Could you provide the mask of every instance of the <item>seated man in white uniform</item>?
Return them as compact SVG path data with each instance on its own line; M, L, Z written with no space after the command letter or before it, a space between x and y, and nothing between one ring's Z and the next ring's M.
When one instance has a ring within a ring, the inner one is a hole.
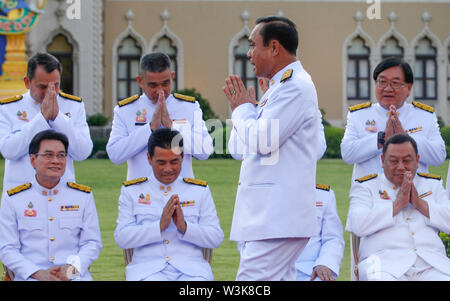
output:
M358 267L360 280L411 280L415 281L422 280L450 280L450 259L447 257L445 247L438 234L439 230L450 234L450 202L439 176L417 172L419 161L416 143L413 138L406 134L396 134L387 140L384 146L381 158L385 173L373 174L357 179L351 188L350 195L351 201L347 221L346 230L355 234L360 237L359 256L360 260Z
M213 274L210 265L203 257L202 248L217 248L223 240L224 235L219 222L211 192L205 181L188 178L184 178L180 175L183 158L183 142L180 132L166 128L153 131L148 143L148 160L153 172L146 177L128 181L124 183L119 200L119 212L116 229L114 235L117 244L124 249L134 249L132 260L126 267L126 280L137 281L197 281L213 280ZM175 146L173 141L178 141Z

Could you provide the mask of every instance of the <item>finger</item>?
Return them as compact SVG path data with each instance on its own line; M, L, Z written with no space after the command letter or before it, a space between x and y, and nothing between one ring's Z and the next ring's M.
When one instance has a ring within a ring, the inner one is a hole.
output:
M245 87L243 90L242 87L244 85L241 86L242 81L239 76L231 76L231 80L233 87L237 94L240 94L244 92L245 91Z
M236 91L233 83L231 79L227 79L226 81L226 85L228 89L229 94L232 96L234 96ZM234 93L231 91L235 91Z

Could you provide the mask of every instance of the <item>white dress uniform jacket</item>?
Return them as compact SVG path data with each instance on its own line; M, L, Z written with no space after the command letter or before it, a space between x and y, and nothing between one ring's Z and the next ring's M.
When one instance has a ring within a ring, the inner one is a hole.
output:
M144 94L139 97L136 95L120 102L114 109L114 117L111 134L106 148L110 160L115 164L120 164L126 161L128 166L127 176L127 180L145 177L153 173L147 159L147 150L148 140L151 134L151 130L149 125L157 105L152 103L150 99ZM173 123L172 128L182 133L184 145L184 156L181 174L185 177L193 177L192 160L192 156L204 161L214 151L212 141L202 117L202 112L198 103L194 98L178 94L170 95L166 100L166 106Z
M89 187L82 185L60 181L58 185L52 189L47 189L39 185L34 178L32 182L7 191L2 200L0 211L0 258L3 264L16 275L14 281L35 280L29 277L40 269L48 269L55 266L72 264L80 271L80 280L92 280L88 268L98 257L102 247L100 229L94 199Z
M345 242L343 236L343 226L338 215L336 207L336 201L334 191L329 186L318 184L316 191L316 216L320 227L320 231L318 235L310 238L308 243L297 260L295 265L297 270L311 276L315 266L322 265L328 267L333 273L336 279L339 275L340 264L344 254Z
M211 193L206 183L207 182L180 177L170 185L161 184L153 175L148 178L143 178L126 182L122 188L119 200L119 213L117 221L117 227L114 233L115 240L121 249L134 249L132 260L126 267L126 280L136 281L144 279L154 273L161 271L169 264L185 274L192 276L199 276L209 280L214 280L210 265L203 257L202 248L217 248L222 241L224 235L220 225ZM170 226L161 233L160 226L160 221L163 209L167 202L173 194L178 194L187 226L185 234L180 233L172 221Z
M33 179L35 175L35 171L31 165L28 152L29 144L34 136L39 132L44 130L53 129L64 134L68 137L69 144L65 175L64 179L68 181L74 181L75 177L73 164L73 160L78 161L85 160L91 153L93 145L91 140L88 126L86 120L86 115L84 105L80 98L61 93L57 97L59 112L55 120L47 122L40 111L40 104L35 102L29 91L23 95L5 99L0 102L0 150L5 159L5 169L3 183L3 192Z
M393 217L393 206L398 190L383 174L373 175L358 179L351 188L350 195L351 200L346 227L346 231L352 232L361 237L359 249L360 262L358 266L360 272L365 271L374 272L379 271L386 272L398 278L410 269L416 261L418 256L430 265L445 274L450 275L450 260L446 255L444 244L438 235L439 230L450 234L450 202L439 176L419 173L414 178L414 184L420 197L428 203L430 219L424 216L410 204Z
M315 215L315 183L317 148L316 143L312 143L319 135L317 94L313 83L309 75L303 68L301 62L297 61L286 66L271 79L271 84L257 107L250 103L240 105L232 113L233 126L239 137L249 148L242 163L230 236L233 241L245 241L292 237L314 237L318 231Z
M372 173L383 173L382 168L381 157L382 149L378 149L377 144L378 139L377 134L380 131L385 131L387 119L387 111L377 103L373 104L369 103L364 103L350 108L347 117L347 123L345 133L341 143L341 152L343 160L349 164L354 164L352 183L354 179L362 177ZM416 102L410 104L405 102L402 107L397 110L399 119L402 124L404 130L416 141L420 158L418 172L428 172L428 165L437 166L441 165L444 161L446 157L446 153L445 144L440 134L436 116L432 107Z

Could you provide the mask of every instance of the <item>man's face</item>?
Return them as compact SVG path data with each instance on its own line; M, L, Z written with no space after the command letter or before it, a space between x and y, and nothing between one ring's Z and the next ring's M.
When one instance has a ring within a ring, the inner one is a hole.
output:
M263 38L260 34L261 28L266 24L262 23L256 25L251 34L249 40L250 47L247 54L251 64L254 65L254 73L256 77L264 77L271 78L272 74L271 73L273 68L271 63L272 55L271 47L268 45L264 47Z
M164 94L164 99L167 99L171 93L172 86L173 80L175 73L170 71L170 69L166 69L165 71L159 73L155 73L146 71L143 77L139 75L136 78L141 88L146 95L153 103L157 102L160 94Z
M149 163L152 167L155 178L160 182L167 185L175 181L178 177L180 173L182 164L183 156L178 148L173 151L171 149L166 149L159 147L155 147L152 159L148 153L147 155Z
M50 83L55 83L55 90L59 92L60 86L60 77L61 77L60 73L57 68L48 74L43 66L38 65L35 71L34 76L31 80L25 76L24 81L26 88L30 90L31 95L34 100L40 103L44 100L47 89Z
M397 109L401 107L410 93L412 88L412 84L405 83L405 80L403 70L400 66L396 66L387 69L381 72L378 76L377 81L380 82L388 82L387 86L384 88L380 88L376 82L375 91L376 97L379 103L384 109L389 110L390 105L394 105ZM391 83L399 83L403 84L397 89L393 89L391 86Z
M410 142L406 142L401 144L389 144L384 157L382 154L381 158L383 165L385 175L388 180L396 186L400 186L402 183L404 174L406 171L410 171L414 178L414 176L418 168L419 160L419 155L415 153L413 146Z
M42 140L39 149L38 154L30 154L30 160L31 164L36 171L36 176L38 180L47 183L58 182L63 175L65 171L66 165L66 152L64 146L62 142L58 140Z

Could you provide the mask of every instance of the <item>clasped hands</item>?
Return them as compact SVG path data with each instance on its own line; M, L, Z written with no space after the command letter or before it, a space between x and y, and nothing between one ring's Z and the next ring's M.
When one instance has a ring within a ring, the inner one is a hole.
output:
M42 114L46 120L47 121L51 120L55 120L58 114L59 110L57 99L58 92L56 86L57 88L57 86L56 82L50 82L46 90L45 96L41 104L40 109Z
M150 125L151 130L154 131L158 129L162 126L166 128L171 128L172 126L172 121L169 115L166 104L165 99L164 92L160 91L158 95L157 105L152 117L152 119L149 125Z
M33 278L39 281L67 281L72 280L72 276L79 272L77 270L74 266L66 264L68 265L65 265L53 267L47 270L39 270L30 276Z
M160 228L161 232L168 228L172 220L179 231L183 234L186 232L187 226L181 206L178 195L174 193L170 198L163 210L160 222Z
M410 171L405 171L402 183L399 188L399 191L393 205L393 217L401 210L406 207L409 203L413 206L420 212L427 217L429 217L428 205L427 202L420 198L416 189L413 181L414 177L413 173Z
M391 105L388 112L387 111L388 117L385 129L385 141L390 137L396 134L403 133L405 133L405 130L404 130L400 121L398 117L398 113L395 106ZM379 143L378 148L380 148L383 146Z

